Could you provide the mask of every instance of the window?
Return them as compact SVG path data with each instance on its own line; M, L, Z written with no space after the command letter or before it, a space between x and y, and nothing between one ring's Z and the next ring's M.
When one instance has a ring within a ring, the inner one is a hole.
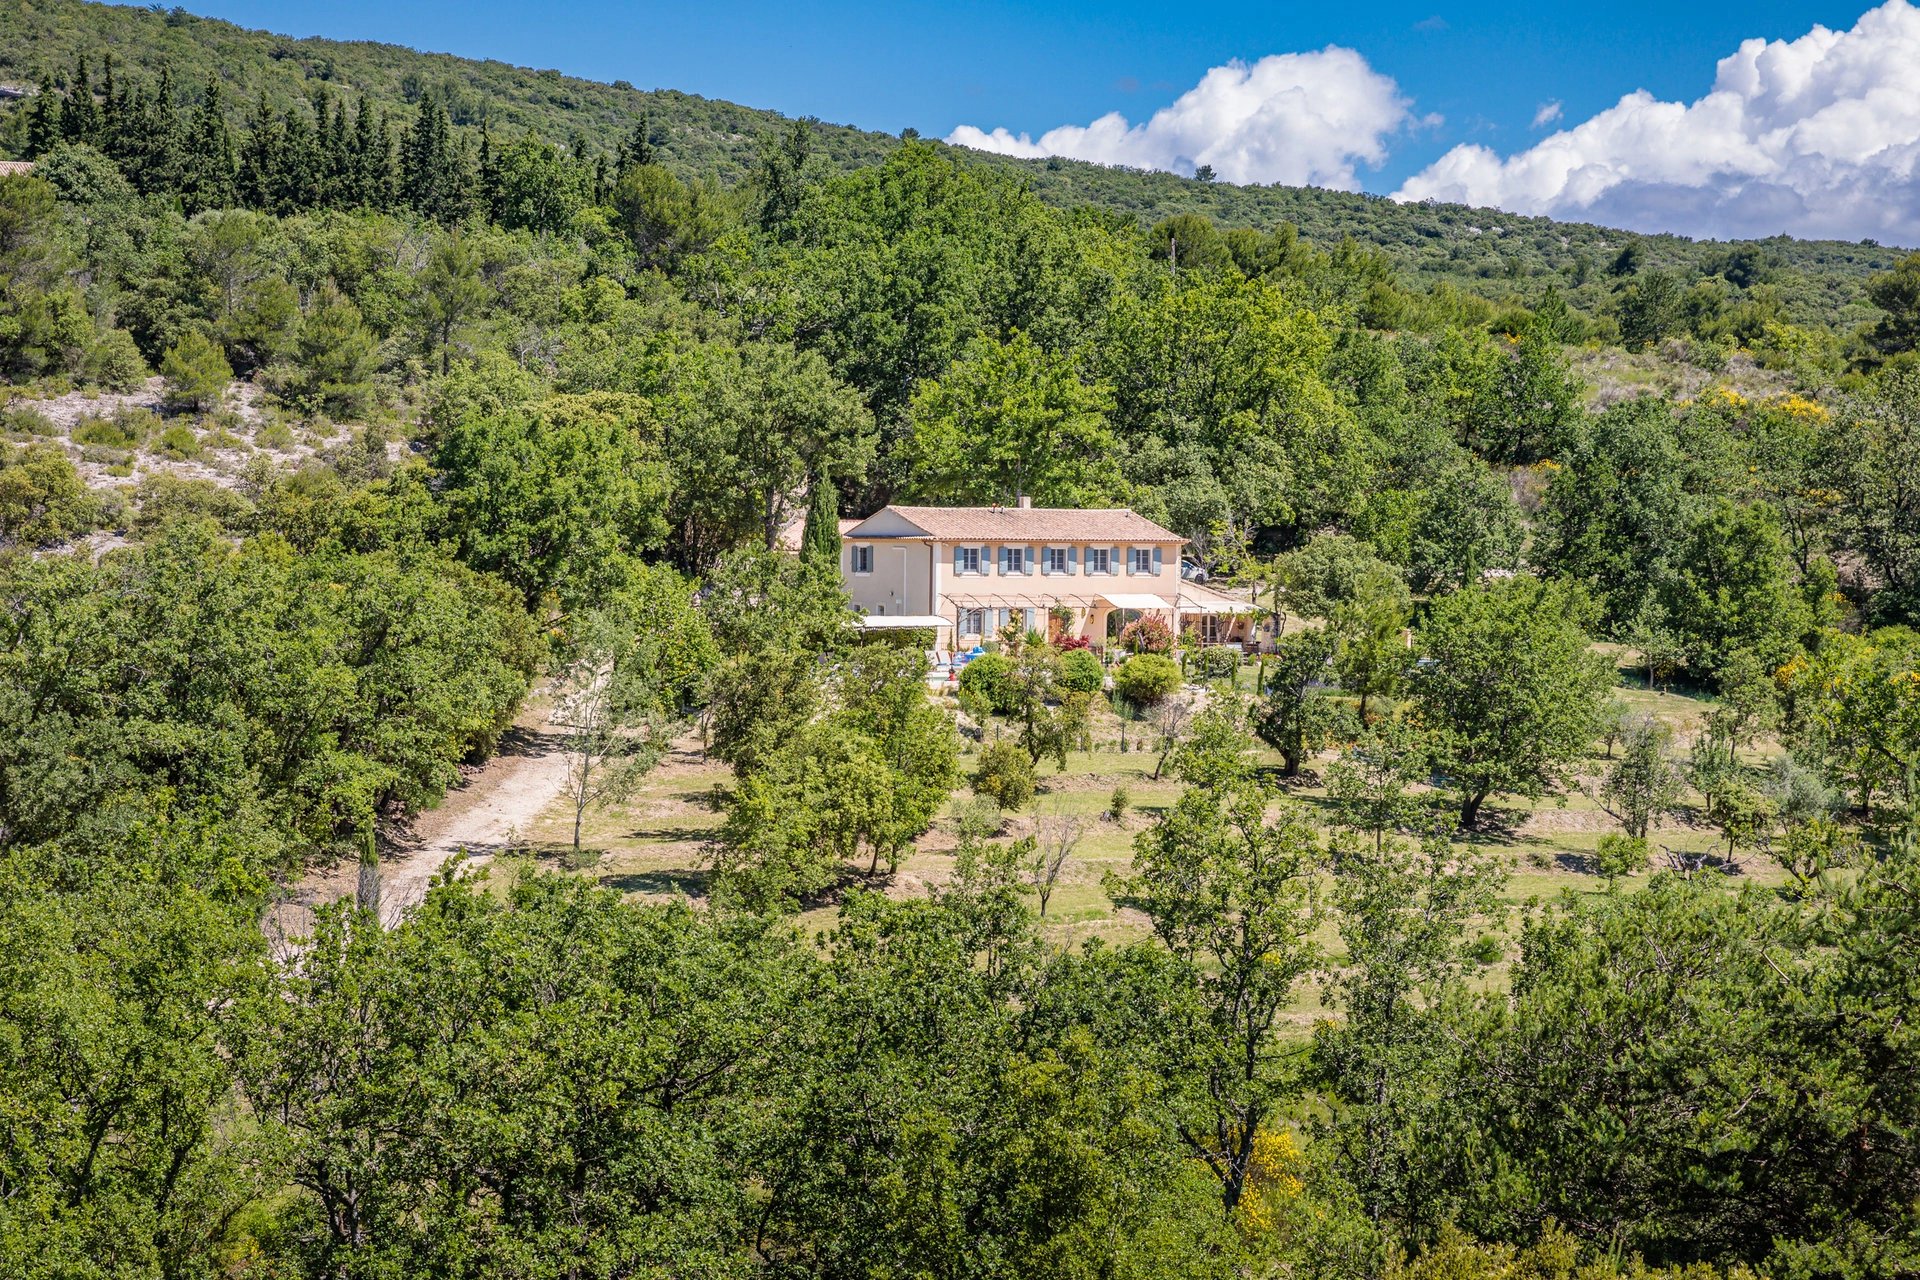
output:
M969 546L956 548L956 572L964 574L978 574L982 573L981 562L981 548L976 546Z
M1007 547L1006 552L1006 572L1010 574L1023 574L1027 572L1025 561L1025 547Z
M1049 547L1044 550L1044 569L1049 574L1070 574L1068 549L1063 547Z
M960 635L979 636L984 633L984 625L983 610L978 608L966 608L959 611L958 630Z
M851 548L851 571L856 574L871 574L873 570L873 548L869 545L856 545Z
M1151 547L1136 547L1130 549L1132 572L1136 574L1152 574L1154 570L1154 553Z
M1107 574L1112 572L1109 549L1105 547L1089 547L1086 553L1086 570L1088 574Z

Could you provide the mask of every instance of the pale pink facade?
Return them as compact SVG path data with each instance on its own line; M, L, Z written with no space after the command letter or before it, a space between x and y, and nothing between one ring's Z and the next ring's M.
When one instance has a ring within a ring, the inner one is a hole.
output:
M1131 511L1009 507L944 508L889 506L842 531L842 576L855 608L872 618L938 618L946 624L939 643L961 649L992 638L1010 619L1019 618L1028 630L1050 631L1104 643L1110 616L1156 615L1176 629L1192 618L1195 591L1181 582L1182 538ZM1056 607L1067 611L1064 625L1049 622Z

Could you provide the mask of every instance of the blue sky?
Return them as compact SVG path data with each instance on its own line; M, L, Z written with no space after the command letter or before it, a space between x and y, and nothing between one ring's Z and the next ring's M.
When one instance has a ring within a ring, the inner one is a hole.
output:
M1457 147L1483 147L1505 163L1554 132L1600 116L1638 89L1656 103L1693 104L1715 87L1716 64L1749 40L1796 42L1820 24L1842 34L1862 22L1865 5L1630 3L1557 7L1479 4L1123 3L1094 9L1039 3L769 3L735 0L699 5L641 6L582 0L559 7L483 0L381 3L364 0L200 0L195 11L289 34L378 39L652 87L668 87L895 133L908 124L933 137L967 126L1031 136L1117 112L1136 125L1192 89L1212 67L1338 46L1359 55L1335 67L1315 67L1309 97L1326 98L1364 68L1383 89L1361 124L1330 125L1350 163L1314 166L1304 179L1386 193L1437 194L1560 213L1570 198L1593 206L1592 192L1564 174L1553 180ZM1648 176L1667 196L1617 212L1712 233L1717 214L1672 198L1673 171ZM1092 155L1189 170L1212 140L1203 121L1162 146ZM1798 190L1800 205L1762 199L1766 217L1815 218L1816 193ZM1752 131L1779 126L1777 96L1757 89ZM1920 12L1890 0L1888 29L1920 37ZM1255 157L1239 160L1251 180L1302 180ZM1729 137L1708 130L1673 145L1738 150ZM1635 144L1617 138L1598 164L1630 167ZM1071 154L1096 142L1060 135L1043 146ZM1761 175L1746 163L1737 175L1748 198ZM1302 145L1282 121L1275 151ZM1389 122L1378 115L1390 98L1405 107ZM1559 103L1559 117L1536 127L1537 114ZM1878 119L1891 111L1871 98L1862 109ZM1890 68L1886 75L1918 82L1920 73Z

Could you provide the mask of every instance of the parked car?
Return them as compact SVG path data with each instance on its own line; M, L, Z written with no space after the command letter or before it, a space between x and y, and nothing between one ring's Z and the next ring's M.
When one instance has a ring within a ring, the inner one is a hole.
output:
M1180 566L1180 575L1182 580L1200 583L1208 582L1209 574L1205 567L1193 561L1182 559Z

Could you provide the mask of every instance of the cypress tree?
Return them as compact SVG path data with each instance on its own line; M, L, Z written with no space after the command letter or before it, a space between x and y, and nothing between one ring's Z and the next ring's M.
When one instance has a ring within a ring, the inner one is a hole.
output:
M639 119L619 149L616 179L628 169L653 163L654 156L651 138L650 109L643 109Z
M776 231L786 227L797 212L803 192L803 170L811 149L813 118L805 117L794 121L784 137L776 138L769 136L762 139L760 174L763 197L761 225L764 230Z
M181 133L176 90L169 62L162 61L152 94L146 99L139 126L140 134L135 162L142 190L149 192L173 192L181 182Z
M311 209L319 206L320 166L315 129L302 108L294 107L285 111L281 126L281 160L279 170L280 185L276 201L276 212L287 213Z
M367 154L369 203L374 209L385 210L393 208L397 202L398 181L397 177L394 142L390 120L383 109L379 114L374 146Z
M838 496L829 476L822 474L815 477L811 488L809 506L802 533L800 556L803 563L838 573L841 543L838 525Z
M112 56L108 54L101 59L103 64L99 126L99 147L117 162L122 160L126 152L127 101L116 83Z
M91 86L86 59L82 56L77 59L74 85L65 104L62 121L62 133L64 140L70 143L96 144L98 136L99 117Z
M402 202L420 215L448 225L458 221L466 211L468 190L466 154L453 135L451 122L444 104L434 94L422 98L414 125L402 145L400 176Z
M480 205L489 221L498 222L500 213L501 201L500 175L496 158L493 152L489 127L483 122L479 146L478 177L478 197Z
M376 208L375 192L376 148L383 144L376 136L373 112L363 95L356 103L352 132L352 142L347 158L348 165L344 180L343 202L347 207Z
M348 207L352 202L346 193L352 167L347 122L344 102L322 95L317 107L323 125L320 143L322 178L321 201L326 208Z
M235 163L233 142L228 128L218 80L210 75L200 104L195 114L193 126L183 160L180 187L183 204L189 213L233 206L235 202Z
M248 123L245 141L241 149L239 168L235 186L239 202L246 207L263 210L273 210L283 183L281 172L283 149L280 131L263 89Z
M62 140L62 102L54 92L51 77L42 75L39 91L27 121L26 152L29 158L37 158L52 150Z

